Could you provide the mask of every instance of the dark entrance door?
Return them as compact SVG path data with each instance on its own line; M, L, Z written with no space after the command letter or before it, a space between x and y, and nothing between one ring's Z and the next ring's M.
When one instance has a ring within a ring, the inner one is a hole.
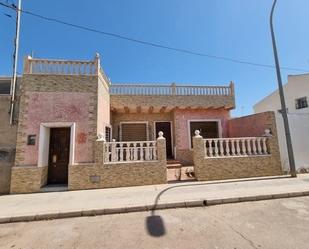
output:
M156 137L158 137L158 132L161 131L165 134L162 136L164 136L166 140L166 150L167 158L169 159L173 158L172 147L171 130L171 123L169 122L157 122L156 121L155 126Z
M66 184L68 181L68 169L70 149L70 128L50 128L50 138L49 155L48 178L48 184L54 183L59 184Z

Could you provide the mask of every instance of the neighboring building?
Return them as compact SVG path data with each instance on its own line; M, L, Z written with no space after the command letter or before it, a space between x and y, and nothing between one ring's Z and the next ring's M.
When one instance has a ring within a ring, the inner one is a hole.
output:
M193 86L149 84L111 84L100 66L100 59L98 54L93 61L73 61L34 59L30 57L25 58L20 90L20 106L19 111L15 162L11 175L11 193L37 192L47 184L65 184L69 190L167 183L167 159L179 165L194 165L196 180L207 180L282 174L281 170L274 117L270 112L234 119L230 119L230 112L235 106L234 83L227 86Z
M309 97L309 74L304 74L300 75L292 75L288 76L288 83L284 85L284 92L289 122L290 130L292 141L296 167L299 171L305 169L309 170L309 155L308 151L309 145ZM280 151L282 163L285 170L289 170L289 165L283 121L281 111L281 105L278 90L277 90L254 105L254 112L257 113L268 111L274 111L276 114L276 119L278 131Z
M17 128L16 124L12 126L10 124L10 119L11 97L11 78L3 76L0 79L0 194L8 193L10 188L10 182L11 168L14 163L15 152L16 142L16 136ZM16 99L15 110L13 118L15 124L17 120L18 108L19 98L18 100L19 91L17 90L17 97ZM17 88L19 88L20 78L17 78Z

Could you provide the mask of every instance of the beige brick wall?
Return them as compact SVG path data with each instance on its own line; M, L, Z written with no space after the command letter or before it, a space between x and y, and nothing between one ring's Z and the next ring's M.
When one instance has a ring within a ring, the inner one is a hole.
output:
M69 190L90 189L98 188L102 188L101 180L102 176L101 175L102 173L100 169L100 165L96 163L93 163L89 164L83 164L69 165L69 171L68 186ZM92 182L91 179L92 177L96 177L100 178L98 182Z
M268 139L268 144L267 144L270 154L271 155L259 156L238 157L218 158L205 158L203 144L203 137L194 137L193 141L194 145L194 164L195 174L197 180L218 180L238 178L255 177L266 176L281 175L282 173L278 143L276 135Z
M10 125L10 115L9 110L10 112L11 96L9 95L0 95L0 194L5 194L9 193L10 186L10 182L11 168L14 164L15 153L17 130L17 126L16 121L18 117L19 99L19 90L17 84L16 95L16 102L14 110L15 110L13 118L13 125Z
M26 166L20 167L22 166L17 166L19 167L12 167L10 193L14 194L19 193L24 193L39 192L41 187L45 185L47 180L47 171L48 167Z
M0 194L5 194L9 193L10 188L10 184L11 168L13 164L13 162L0 162Z
M165 143L165 139L161 140L159 139L157 143L158 145L158 161L140 162L132 162L110 163L103 163L104 149L104 142L97 142L96 151L96 163L90 164L73 165L69 166L69 189L71 190L99 188L118 187L157 184L163 184L167 182L166 171L166 162Z
M11 96L7 95L5 96L1 96L0 94L0 121L1 119L0 126L0 135L1 133L0 140L0 147L3 146L15 148L16 140L17 126L15 125L11 126L10 123L10 115L9 111L10 111Z
M194 164L193 159L193 150L188 149L184 150L186 149L176 149L176 157L175 159L181 162L182 165L187 166L192 165Z
M234 95L226 96L219 96L211 95L207 96L201 95L144 95L111 95L111 106L117 108L124 106L134 106L151 107L149 106L158 107L166 106L175 107L185 107L190 106L193 108L203 107L205 108L209 107L216 108L225 107L233 109L235 106L235 99Z

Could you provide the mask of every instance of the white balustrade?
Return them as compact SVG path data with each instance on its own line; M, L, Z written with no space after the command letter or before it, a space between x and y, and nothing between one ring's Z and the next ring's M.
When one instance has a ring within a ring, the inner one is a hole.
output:
M158 160L157 153L157 141L142 141L122 142L118 142L112 141L114 142L109 142L105 143L105 156L104 161L105 163L116 162L126 162L147 161L153 161Z
M54 60L38 59L28 58L26 62L27 64L25 73L34 74L49 74L72 75L94 75L98 73L98 64L95 60L93 61L80 61L58 60Z
M148 85L126 84L115 84L110 86L110 94L113 95L224 95L228 96L233 94L232 86L176 86L175 84L169 85Z
M267 137L242 137L238 138L221 138L203 139L204 143L204 152L206 158L221 157L234 157L249 156L266 155L270 154L269 150L267 146Z

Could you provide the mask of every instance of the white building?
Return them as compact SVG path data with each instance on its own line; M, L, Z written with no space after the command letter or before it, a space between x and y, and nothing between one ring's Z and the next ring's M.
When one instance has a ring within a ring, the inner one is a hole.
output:
M284 92L289 122L296 167L297 171L303 168L309 169L309 107L308 103L309 99L309 74L302 74L300 75L292 75L288 76L288 83L284 85ZM254 109L255 113L258 113L266 111L274 111L276 114L276 118L280 149L282 164L285 170L289 169L288 154L287 155L286 141L281 110L281 104L278 89L254 105Z

